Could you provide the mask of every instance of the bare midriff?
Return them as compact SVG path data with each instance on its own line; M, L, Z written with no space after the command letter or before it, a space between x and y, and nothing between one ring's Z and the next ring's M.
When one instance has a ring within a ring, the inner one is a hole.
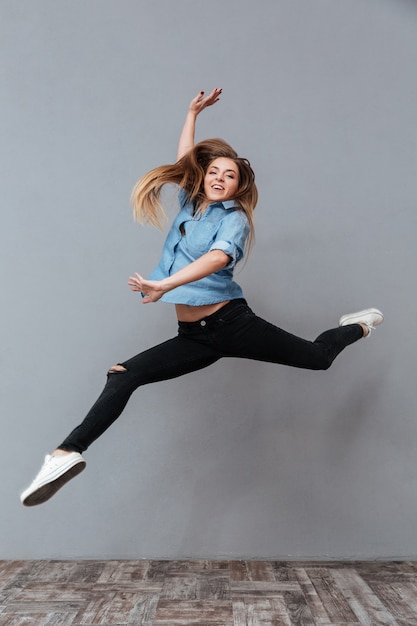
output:
M176 309L176 313L179 321L184 322L194 322L199 321L208 316L214 313L230 302L230 300L226 301L208 305L194 306L179 304L175 305Z

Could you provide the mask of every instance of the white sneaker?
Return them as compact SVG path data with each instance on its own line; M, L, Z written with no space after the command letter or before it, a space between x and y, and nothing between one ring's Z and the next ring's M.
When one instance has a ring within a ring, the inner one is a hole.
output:
M382 323L384 319L384 317L381 311L375 308L369 308L356 313L348 314L342 316L339 321L339 326L344 326L352 324L365 324L368 330L366 337L370 335L371 331L378 325Z
M46 501L54 495L64 484L77 475L85 468L86 463L82 456L77 452L72 452L62 455L46 455L44 463L38 474L30 486L20 496L21 503L25 506L32 506L40 504Z

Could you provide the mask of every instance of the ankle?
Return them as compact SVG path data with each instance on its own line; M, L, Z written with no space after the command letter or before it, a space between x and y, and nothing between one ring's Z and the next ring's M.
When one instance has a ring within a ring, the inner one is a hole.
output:
M366 324L362 322L358 324L361 326L361 327L363 331L363 337L367 337L370 333L370 329L367 324Z
M53 450L51 457L52 456L60 456L70 454L70 451L60 449L60 448Z

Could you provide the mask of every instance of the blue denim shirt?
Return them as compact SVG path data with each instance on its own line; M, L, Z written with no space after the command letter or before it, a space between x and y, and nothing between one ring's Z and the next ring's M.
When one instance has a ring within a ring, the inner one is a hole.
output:
M160 280L171 275L211 250L223 250L230 258L230 262L225 268L202 279L178 287L166 293L161 299L165 302L197 306L216 303L243 297L242 289L233 279L233 271L236 264L243 258L245 242L249 232L248 221L238 202L234 200L211 203L201 216L194 216L194 205L189 202L187 193L181 188L179 194L180 210L169 231L163 248L161 261L149 277L152 280Z

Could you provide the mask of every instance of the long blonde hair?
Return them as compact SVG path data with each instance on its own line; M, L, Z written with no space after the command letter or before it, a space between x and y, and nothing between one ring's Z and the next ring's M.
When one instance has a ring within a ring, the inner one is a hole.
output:
M135 219L143 224L149 224L161 229L167 217L160 200L161 188L168 183L176 183L188 193L189 201L194 204L198 211L198 206L204 199L204 176L212 161L219 157L224 157L232 159L238 167L239 175L239 187L234 199L238 201L249 222L250 230L248 241L249 248L253 241L254 235L254 210L257 202L258 196L254 173L248 160L238 157L237 153L228 143L221 139L208 139L198 143L174 164L160 166L145 174L136 184L132 191L131 202Z

